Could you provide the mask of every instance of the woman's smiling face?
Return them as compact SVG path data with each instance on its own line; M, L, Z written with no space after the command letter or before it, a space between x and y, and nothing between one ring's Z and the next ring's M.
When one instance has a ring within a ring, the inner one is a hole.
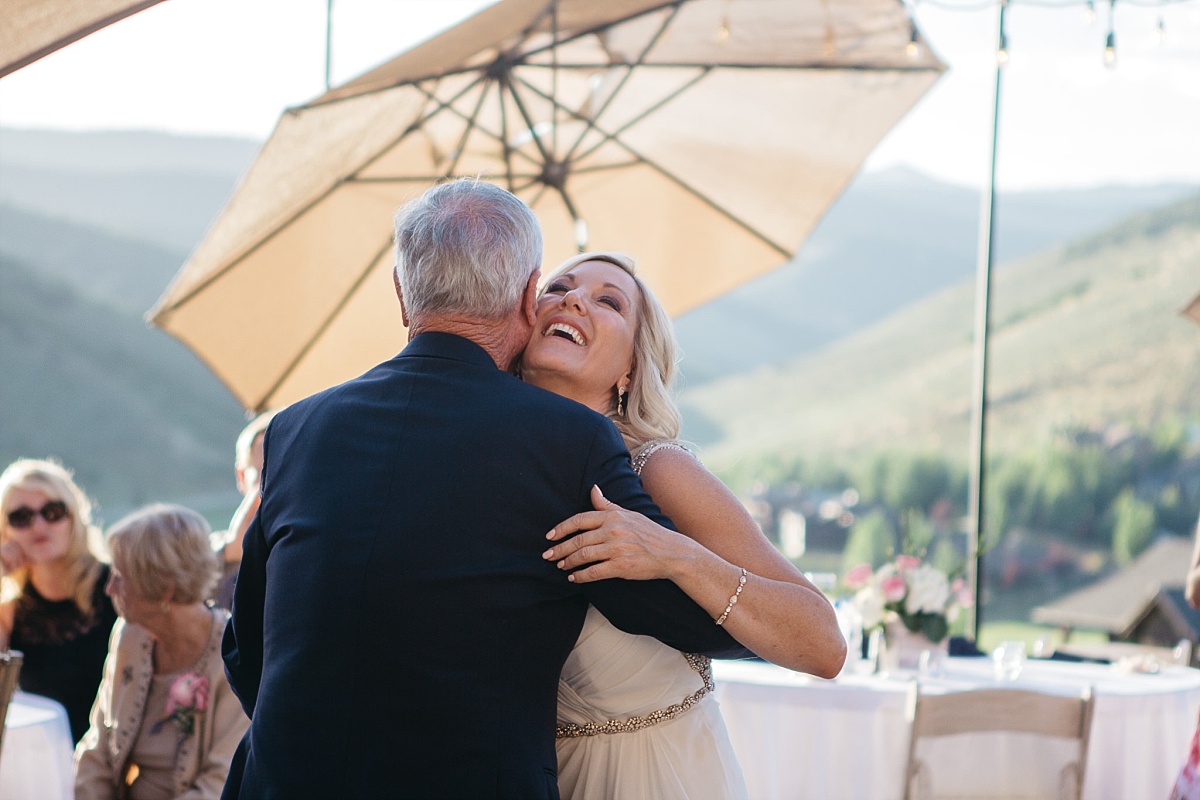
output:
M522 374L525 381L578 401L602 413L607 413L614 406L617 386L627 386L632 368L634 341L641 309L640 292L633 278L619 266L603 261L586 261L550 281L538 301L537 322L522 362Z

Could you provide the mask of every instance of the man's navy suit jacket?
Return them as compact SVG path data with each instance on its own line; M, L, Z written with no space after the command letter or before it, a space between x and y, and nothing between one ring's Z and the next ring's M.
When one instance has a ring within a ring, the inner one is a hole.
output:
M652 635L684 651L747 655L710 617L670 582L612 580L576 585L542 556L551 527L575 513L591 509L589 490L597 483L611 501L670 525L640 486L614 425L580 404L530 386L499 370L481 347L455 335L429 332L415 337L401 354L354 380L297 403L276 415L266 434L262 505L247 534L224 651L228 677L252 722L234 760L223 797L251 800L319 798L557 798L555 740L557 677L578 635L589 602L627 632Z

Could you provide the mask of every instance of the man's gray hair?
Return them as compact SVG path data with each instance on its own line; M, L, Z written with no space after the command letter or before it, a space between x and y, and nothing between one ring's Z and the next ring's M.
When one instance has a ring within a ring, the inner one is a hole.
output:
M452 313L494 321L514 312L530 275L540 267L543 243L540 225L534 214L520 199L496 185L478 179L460 179L435 186L401 207L395 216L396 271L410 319L428 313Z

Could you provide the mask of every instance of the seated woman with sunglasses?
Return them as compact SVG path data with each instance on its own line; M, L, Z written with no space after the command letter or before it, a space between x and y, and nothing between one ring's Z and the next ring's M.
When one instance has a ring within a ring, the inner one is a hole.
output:
M0 606L0 649L15 649L25 653L18 684L22 690L52 698L65 706L74 740L78 741L88 729L88 715L101 679L110 634L117 617L112 601L104 592L110 569L97 556L103 552L99 531L90 523L91 503L63 466L47 461L20 458L0 475L0 560L5 578L3 602Z

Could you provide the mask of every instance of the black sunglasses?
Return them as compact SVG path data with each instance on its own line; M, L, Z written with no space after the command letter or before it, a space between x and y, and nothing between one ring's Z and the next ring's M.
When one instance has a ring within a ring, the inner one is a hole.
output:
M54 523L68 516L69 512L66 502L55 500L46 503L39 509L34 509L27 506L22 506L9 512L7 518L9 525L15 529L24 529L30 527L33 523L35 516L40 515L48 523Z

